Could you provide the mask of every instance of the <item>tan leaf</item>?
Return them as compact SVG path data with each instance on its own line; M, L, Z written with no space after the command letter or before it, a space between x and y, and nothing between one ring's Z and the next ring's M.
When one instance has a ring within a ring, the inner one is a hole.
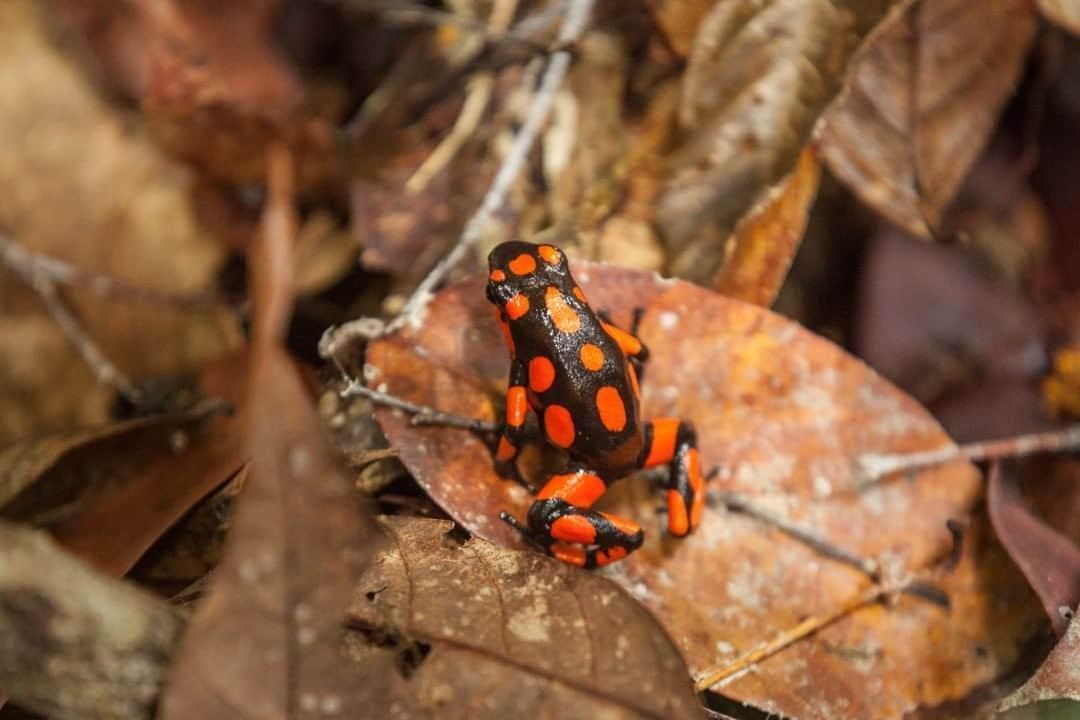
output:
M766 307L770 306L778 294L801 242L820 177L820 164L813 148L803 150L793 172L768 192L764 200L755 207L739 222L727 244L726 259L715 281L717 291L730 297Z
M518 716L525 707L532 718L652 717L657 718L687 718L702 715L678 650L647 611L611 582L533 553L507 550L477 538L464 542L451 536L452 523L414 518L387 518L382 523L394 541L392 547L379 554L361 581L351 611L350 628L358 632L357 642L368 656L356 684L366 686L373 707L399 707L403 717L505 718ZM392 666L396 655L399 659L422 642L429 654L410 660L419 665L406 674Z
M1080 34L1080 3L1075 0L1037 0L1039 10L1051 20L1067 29L1074 34Z
M951 440L919 405L831 343L766 310L645 273L579 264L573 274L595 307L612 309L616 322L628 326L632 307L645 309L640 332L651 353L643 384L643 417L679 416L696 424L704 467L718 466L717 489L736 490L755 503L862 556L881 558L894 571L934 567L953 547L946 521L966 518L980 498L980 479L971 464L959 463L866 487L860 458L868 454L905 452L947 446ZM1017 658L1020 646L1040 628L1040 610L1021 576L975 523L958 568L941 580L956 608L951 614L922 601L905 600L894 608L872 607L785 651L719 689L724 694L794 718L898 717L912 708L957 697L1005 672ZM828 614L865 590L865 577L748 518L714 506L707 510L701 529L683 541L668 537L656 512L658 497L639 479L623 481L601 507L634 518L646 527L646 545L609 573L651 609L678 644L694 674L721 666L813 614ZM443 291L432 303L423 326L371 345L368 358L373 385L412 401L479 418L498 418L508 362L478 279ZM401 459L427 491L452 516L479 536L518 546L520 541L496 516L501 509L523 517L532 499L522 487L494 475L490 451L479 438L455 429L414 427L398 411L380 410L378 417Z
M679 118L685 137L671 158L665 186L657 205L657 218L671 249L671 271L698 282L709 282L724 260L720 248L743 216L774 186L791 173L822 111L839 90L847 62L862 37L879 22L893 3L885 0L832 2L828 0L778 0L766 3L746 0L716 3L700 25L685 74Z
M0 3L0 136L9 139L0 157L0 225L12 242L67 261L84 270L105 273L160 291L195 292L210 286L222 257L222 248L197 225L190 197L191 179L184 169L165 158L140 126L107 106L49 41L38 17L39 4L23 0ZM0 269L0 353L5 359L0 377L0 442L103 423L112 392L98 384L32 291L5 271ZM115 365L132 377L185 373L239 343L239 325L231 313L122 302L84 290L72 290L68 295L88 331Z
M822 154L830 169L864 201L891 220L917 235L931 235L996 123L998 112L1016 86L1036 24L1030 3L1025 0L989 0L975 4L959 0L922 0L910 4L900 16L876 30L855 60L843 92L824 119L821 135Z

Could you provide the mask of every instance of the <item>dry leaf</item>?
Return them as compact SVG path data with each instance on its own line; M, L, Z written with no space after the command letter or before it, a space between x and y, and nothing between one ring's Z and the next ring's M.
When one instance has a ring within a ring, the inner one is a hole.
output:
M1075 611L1066 633L1032 678L998 705L998 710L1002 711L1031 703L1060 699L1069 699L1080 703L1080 606Z
M678 650L649 614L617 586L598 576L577 572L562 563L531 553L503 549L477 538L465 542L451 536L451 522L413 518L388 518L382 521L394 544L377 556L358 586L349 626L359 634L352 644L364 659L356 683L370 693L367 707L396 708L393 717L505 718L520 715L524 707L535 718L693 717L702 714Z
M715 290L727 296L766 307L770 306L778 294L801 242L816 193L820 176L820 164L813 149L803 150L792 174L769 190L764 200L748 212L736 227L727 244L725 261L715 281Z
M222 256L221 248L197 226L189 195L191 183L188 173L161 155L141 127L107 106L49 42L38 18L39 4L23 0L0 3L0 136L10 139L0 157L0 227L13 242L72 263L83 270L106 273L161 291L197 292L210 285ZM0 381L0 442L102 423L113 392L99 385L31 290L0 268L0 353L5 359ZM120 369L133 377L184 373L239 343L237 318L222 310L196 311L103 298L88 290L72 290L69 295L88 332Z
M920 0L909 4L903 14L878 29L855 59L843 92L825 116L820 139L823 156L830 169L866 203L912 233L927 237L939 227L943 214L997 122L998 112L1014 89L1035 30L1035 17L1027 0L988 0L974 4L961 0Z
M119 576L127 573L145 552L195 504L238 471L247 459L244 431L247 420L244 378L247 368L247 355L242 352L211 365L204 371L202 390L211 397L230 401L231 409L227 417L220 414L202 427L177 431L169 436L169 444L158 448L159 455L131 471L130 476L86 502L58 522L48 523L51 533L66 549L106 573ZM147 450L132 437L112 451L129 463L133 446Z
M657 208L657 218L672 252L670 270L679 275L705 283L719 270L723 257L719 250L744 215L792 171L821 113L840 87L847 61L863 36L884 16L892 1L777 0L766 4L750 0L716 3L699 27L685 75L679 119L686 136L670 160L670 169Z
M292 164L288 153L279 147L270 156L270 197L264 217L262 236L250 260L255 307L249 386L248 448L252 458L250 472L234 520L231 540L205 599L201 602L173 667L169 688L162 701L162 718L286 718L325 717L327 706L346 716L360 715L362 692L343 660L342 625L349 596L377 535L373 520L362 510L324 430L297 367L280 346L292 308L295 221L292 192Z
M1075 34L1080 34L1080 3L1075 0L1037 0L1038 9L1051 20Z
M1041 600L1046 613L1059 636L1066 632L1067 620L1060 610L1067 610L1080 603L1080 548L1032 513L1021 493L1011 470L1003 470L1000 463L994 463L989 475L987 496L989 512L996 533Z
M863 488L862 456L937 448L950 442L935 421L912 400L828 342L763 309L642 273L579 264L574 275L595 307L612 309L617 323L628 324L632 307L645 308L640 334L652 353L643 384L644 417L676 415L692 420L697 427L704 465L720 467L718 483L864 557L880 557L889 568L914 570L935 565L953 547L946 521L967 518L980 495L979 476L969 464L959 463ZM905 601L894 609L871 608L790 649L720 689L724 694L794 718L898 717L908 710L958 697L1009 669L1022 645L1039 627L1040 613L1023 580L1002 553L974 531L961 564L943 582L957 609L952 615L920 601ZM655 494L630 479L604 507L634 518L646 526L646 546L613 568L610 574L650 607L678 644L694 673L715 668L813 614L827 613L861 593L866 579L745 517L710 508L699 531L683 542L664 536ZM421 327L371 345L368 357L371 384L412 401L489 421L496 416L508 364L478 279L444 291L434 301ZM379 419L405 465L442 507L474 533L510 545L520 540L496 518L501 509L523 516L531 500L524 489L493 474L491 453L480 439L454 429L413 427L399 412L381 409ZM990 594L989 586L1010 589Z

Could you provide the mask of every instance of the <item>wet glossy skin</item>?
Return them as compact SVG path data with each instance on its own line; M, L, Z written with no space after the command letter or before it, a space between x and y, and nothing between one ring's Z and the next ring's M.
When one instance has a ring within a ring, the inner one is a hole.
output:
M571 275L565 255L555 246L513 241L498 245L489 256L488 299L493 303L511 358L504 431L496 451L496 469L506 477L518 478L515 461L522 442L526 440L526 414L534 410L547 442L569 454L568 470L551 478L530 508L527 527L505 513L502 517L533 543L561 560L585 567L597 567L621 559L641 545L644 534L634 521L589 509L613 481L637 468L668 464L671 470L667 486L668 527L672 535L685 535L699 523L704 505L704 488L693 426L674 417L644 423L640 420L638 373L649 353L637 337L606 322L593 311Z

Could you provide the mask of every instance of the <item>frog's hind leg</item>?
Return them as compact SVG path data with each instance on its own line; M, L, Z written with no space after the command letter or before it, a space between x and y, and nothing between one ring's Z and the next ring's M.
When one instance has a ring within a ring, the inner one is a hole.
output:
M645 441L642 466L648 468L668 463L670 470L665 486L667 490L668 528L671 534L679 537L687 535L700 523L706 495L695 431L691 423L674 418L660 418L645 424Z
M581 467L552 477L537 496L528 513L526 526L504 512L501 517L525 536L528 541L565 562L587 568L594 568L609 564L623 558L641 546L645 535L640 527L632 521L618 516L588 509L607 490L607 483L597 474Z

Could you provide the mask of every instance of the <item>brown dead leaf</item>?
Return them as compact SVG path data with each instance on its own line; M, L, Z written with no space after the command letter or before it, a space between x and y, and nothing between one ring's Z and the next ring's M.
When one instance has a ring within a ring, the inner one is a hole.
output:
M159 140L173 153L194 163L214 177L238 183L261 183L271 142L287 139L298 157L298 185L306 187L326 182L338 172L334 127L328 120L312 116L305 104L305 90L296 70L279 54L272 30L280 3L276 0L265 0L227 5L203 0L181 2L165 1L138 5L147 28L147 41L152 47L149 76L141 99L143 112Z
M908 4L902 14L878 28L855 59L843 92L824 118L821 137L822 154L830 169L866 203L912 233L925 237L932 235L939 226L943 214L996 124L998 112L1016 85L1036 26L1031 4L1025 0L990 0L973 4L962 0L919 0Z
M248 459L243 434L247 420L244 378L247 367L247 354L240 353L211 365L203 373L203 391L211 397L228 400L231 412L193 430L178 430L169 436L169 445L158 446L159 454L140 466L124 481L84 503L62 520L48 523L51 534L68 550L105 573L119 576L127 573L145 552L196 503L236 473ZM112 449L128 460L137 441L131 438L121 447Z
M978 475L969 463L957 463L864 488L859 460L864 454L921 451L951 443L934 420L916 403L830 343L765 310L643 273L579 264L574 275L595 306L614 310L616 322L628 324L632 307L646 309L640 331L652 354L643 385L644 417L675 415L695 421L705 466L719 466L719 484L849 550L880 559L891 569L912 571L936 565L953 546L945 521L966 518L981 494ZM789 649L721 688L723 694L793 718L898 717L911 708L959 697L1012 666L1020 646L1039 627L1040 613L1024 582L1002 553L974 531L960 565L942 581L957 610L950 615L925 603L905 600L895 608L870 608ZM633 517L646 527L646 546L610 571L610 575L650 607L674 638L695 674L715 668L806 618L842 606L866 588L866 578L743 516L711 508L698 532L682 542L664 535L655 494L629 479L604 507ZM373 344L367 357L373 385L411 401L486 420L496 417L508 365L478 279L444 291L434 300L422 327ZM495 476L490 453L478 437L453 429L412 427L397 411L379 410L379 419L404 463L435 500L473 533L515 546L520 540L496 518L501 509L523 516L531 500L523 488Z
M1002 711L1031 703L1053 700L1064 699L1080 702L1080 607L1077 607L1066 632L1057 645L1031 679L999 703L998 710Z
M739 222L727 243L725 261L715 281L715 290L730 297L766 307L770 306L778 294L801 242L820 177L820 164L813 148L803 150L793 172L769 191L766 197Z
M1080 3L1075 0L1037 0L1038 8L1046 17L1075 34L1080 34Z
M767 3L742 0L715 4L698 28L684 79L679 121L685 136L669 162L670 168L657 207L657 218L672 252L671 271L698 282L708 282L719 269L724 257L719 250L742 217L792 171L821 113L840 88L847 62L862 37L879 22L894 3L887 1L779 0Z
M990 517L997 535L1038 595L1049 618L1059 636L1065 633L1067 620L1060 610L1072 608L1080 601L1080 549L1068 538L1060 534L1032 513L1023 497L1011 471L1002 469L1000 463L994 463L989 474L987 497Z
M444 521L391 517L382 521L394 544L379 554L359 583L349 625L357 637L350 645L362 651L363 665L356 683L369 689L369 707L398 707L400 717L506 718L519 715L525 707L532 718L644 717L673 718L700 716L701 711L678 651L649 613L611 582L533 553L505 550L478 538L462 541L449 535L453 525ZM392 667L404 659L407 671Z
M288 152L279 147L271 155L269 179L270 194L261 235L250 260L255 306L249 392L248 446L252 459L250 473L236 512L231 540L205 599L201 602L173 668L170 686L162 701L163 718L286 718L323 717L330 711L348 716L362 715L361 692L343 660L342 625L348 598L378 535L373 521L360 506L330 444L297 367L280 346L292 308L295 221L292 191L292 164Z
M25 0L0 3L0 136L8 139L0 160L0 226L13 243L72 263L82 270L105 273L158 291L197 292L210 286L222 257L221 247L198 227L190 199L191 178L183 169L163 156L140 126L107 106L48 40L39 17L39 4ZM113 393L99 384L30 289L0 268L0 353L5 358L0 376L0 442L103 423ZM83 288L67 293L88 332L121 370L134 378L185 373L240 343L237 318L223 310L194 310L116 301Z
M215 417L219 411L203 405L189 412L120 422L101 428L54 436L47 436L9 446L0 452L0 505L4 519L40 525L60 521L76 515L87 499L127 485L132 479L142 476L157 464L175 461L191 440L217 424Z

